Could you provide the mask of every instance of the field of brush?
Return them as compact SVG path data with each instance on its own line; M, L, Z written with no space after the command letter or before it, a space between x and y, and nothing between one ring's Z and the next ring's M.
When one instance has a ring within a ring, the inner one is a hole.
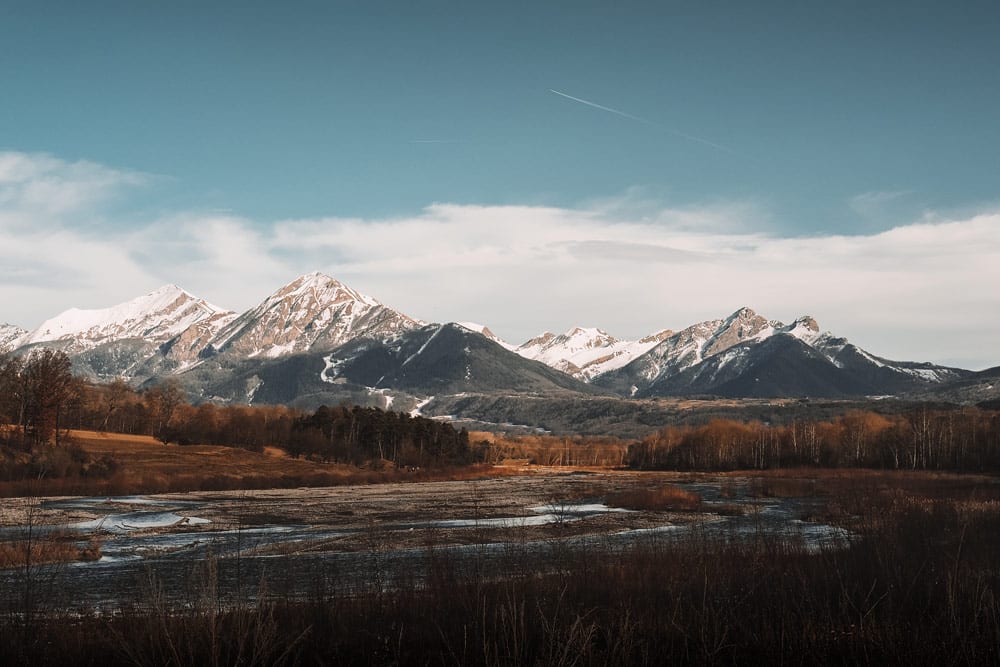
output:
M333 663L570 664L759 663L995 664L1000 657L1000 485L994 476L820 469L700 474L516 466L485 478L286 489L4 499L0 658L6 664L268 664ZM308 463L271 455L277 470L293 474ZM195 447L183 456L212 458ZM157 473L169 477L170 455Z

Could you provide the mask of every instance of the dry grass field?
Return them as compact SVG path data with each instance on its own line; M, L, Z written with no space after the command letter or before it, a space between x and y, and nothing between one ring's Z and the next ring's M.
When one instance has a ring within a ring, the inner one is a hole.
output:
M323 463L289 456L283 449L265 446L263 453L226 446L165 444L149 436L143 436L72 430L69 434L70 440L94 460L107 456L117 463L117 471L108 478L58 478L9 481L0 481L0 497L54 495L119 495L141 493L333 486L398 481L421 481L439 479L472 479L490 474L491 466L467 466L459 469L419 470L398 469L385 462L374 462L366 468L336 463Z
M308 474L322 471L327 473L340 469L346 474L352 468L333 464L323 464L291 458L281 449L269 447L262 453L230 447L203 445L180 446L175 444L164 444L149 436L130 435L89 431L71 431L69 436L89 454L94 457L109 455L116 459L125 469L141 475L159 475L172 477L196 472L202 476L221 475L244 475L263 474L285 475Z

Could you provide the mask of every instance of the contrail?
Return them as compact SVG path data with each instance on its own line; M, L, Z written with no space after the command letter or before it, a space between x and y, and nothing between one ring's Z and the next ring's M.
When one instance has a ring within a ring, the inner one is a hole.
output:
M554 89L547 89L552 93L576 102L630 119L667 132L685 139L703 144L730 154L736 155L737 153L731 149L703 138L685 133L675 129L670 128L658 123L609 107L576 97Z

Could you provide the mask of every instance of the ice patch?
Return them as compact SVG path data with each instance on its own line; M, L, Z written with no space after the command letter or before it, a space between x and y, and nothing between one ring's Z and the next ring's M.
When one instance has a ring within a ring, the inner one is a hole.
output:
M193 517L187 517L171 512L134 512L130 513L107 515L98 519L65 525L65 529L86 532L101 532L120 533L157 528L171 527L180 525L191 526L211 523L208 519Z
M532 516L443 520L421 525L427 525L440 528L462 528L471 527L494 528L506 528L529 527L574 521L591 516L604 513L628 513L632 510L610 507L601 503L577 504L562 504L554 503L527 508L536 514Z
M600 503L578 504L565 504L552 503L528 508L530 511L541 513L553 513L565 515L569 514L576 515L607 513L630 513L632 510L607 506L606 504Z

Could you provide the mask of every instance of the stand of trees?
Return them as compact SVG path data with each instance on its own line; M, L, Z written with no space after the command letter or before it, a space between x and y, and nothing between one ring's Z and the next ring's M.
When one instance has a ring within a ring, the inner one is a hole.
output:
M177 382L169 381L139 392L120 379L104 385L88 384L72 375L70 359L63 352L45 349L24 357L0 358L0 444L21 452L60 449L69 428L152 436L165 443L223 445L260 451L267 445L284 448L294 456L306 456L319 460L359 464L376 458L400 465L422 467L471 463L476 458L469 446L468 433L441 422L373 408L321 407L312 414L286 406L221 406L210 403L191 405Z
M468 432L463 428L458 432L449 424L401 413L387 412L376 408L348 407L331 408L322 405L313 415L299 417L293 424L288 449L292 455L307 455L323 459L357 463L374 459L387 460L397 465L417 466L469 464L476 458L470 450Z
M630 448L629 461L634 467L657 469L709 470L760 469L797 466L864 467L899 469L988 471L1000 470L1000 412L976 408L942 409L920 407L898 415L883 415L856 409L830 421L799 421L779 426L716 419L703 426L664 428Z
M70 360L64 352L44 349L26 357L0 357L0 424L10 425L4 434L7 441L12 441L24 447L52 441L58 446L60 442L60 433L66 426L67 414L81 395L82 383L72 375Z

